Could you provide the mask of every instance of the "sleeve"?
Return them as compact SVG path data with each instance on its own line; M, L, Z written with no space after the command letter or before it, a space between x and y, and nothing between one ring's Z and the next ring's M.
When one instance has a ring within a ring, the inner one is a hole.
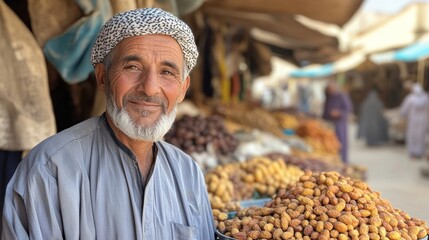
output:
M29 239L29 235L27 229L28 229L27 218L25 214L25 209L24 202L21 196L8 187L6 190L6 194L3 208L2 223L1 239L4 240L25 239Z
M328 99L325 99L325 101L323 107L323 111L322 118L326 120L329 120L329 116L328 103Z
M349 96L345 93L343 94L342 95L343 100L342 103L342 114L343 116L347 116L349 114L353 112L353 105Z
M35 165L29 173L25 172L23 168L19 168L17 172L8 187L6 193L2 222L2 239L12 240L15 239L63 239L62 223L59 210L58 189L56 181L44 165ZM19 191L20 188L24 191Z
M404 100L400 107L400 115L403 117L407 117L409 113L410 109L411 100L409 96L407 96Z

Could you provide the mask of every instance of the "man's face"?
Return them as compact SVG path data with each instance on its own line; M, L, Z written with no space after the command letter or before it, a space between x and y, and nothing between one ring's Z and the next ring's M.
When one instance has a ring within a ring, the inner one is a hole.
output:
M336 93L336 87L333 83L329 83L327 87L327 93L328 95L332 95L332 94Z
M171 37L164 35L146 35L127 38L123 40L115 47L112 58L111 66L104 75L104 86L107 99L108 112L116 124L125 121L117 118L129 118L124 120L129 122L142 131L148 128L158 128L161 122L167 122L167 126L161 126L166 132L170 128L175 116L175 109L178 103L182 101L189 86L189 77L182 80L185 62L181 49L177 42ZM130 133L125 132L128 136L142 140L158 140L159 136L154 139L148 139L148 136L130 136ZM129 126L116 126L123 130Z

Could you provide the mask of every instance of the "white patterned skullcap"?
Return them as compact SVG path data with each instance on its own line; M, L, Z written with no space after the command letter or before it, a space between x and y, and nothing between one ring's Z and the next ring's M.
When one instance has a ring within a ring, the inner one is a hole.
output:
M91 57L91 61L93 65L103 62L106 55L122 40L129 37L156 34L169 35L177 41L181 48L189 71L195 66L198 56L198 52L192 31L184 22L172 14L157 8L142 8L120 13L114 16L104 24L93 46Z

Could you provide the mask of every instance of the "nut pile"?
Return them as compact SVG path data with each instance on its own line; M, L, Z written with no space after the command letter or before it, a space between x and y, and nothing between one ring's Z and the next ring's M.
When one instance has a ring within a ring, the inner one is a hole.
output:
M219 209L222 213L236 209L235 205L227 204L233 201L239 201L251 198L256 190L262 196L272 196L280 189L287 188L289 184L295 183L304 172L295 166L287 166L282 159L273 160L263 157L258 157L249 160L243 163L232 163L219 166L205 175L206 184L212 209Z
M280 125L283 129L296 129L298 128L300 124L298 118L293 115L286 113L280 112L276 112L272 114L278 121Z
M326 172L317 174L307 171L294 186L290 187L286 190L280 190L274 198L263 207L243 209L237 213L237 217L219 222L217 227L219 231L225 235L240 239L338 239L343 240L350 239L355 240L376 239L418 239L426 237L429 229L424 221L412 218L407 214L392 207L388 201L381 199L379 193L371 190L364 182L344 177L335 172Z
M286 165L284 161L281 159L272 160L268 158L264 157L256 157L242 164L241 163L241 168L247 173L242 177L245 183L252 184L258 193L263 196L271 196L275 194L279 189L283 189L287 188L289 184L292 184L298 181L300 176L305 173L299 168L295 166L291 165Z
M212 144L215 150L221 154L225 155L234 151L238 145L238 141L234 136L227 132L221 117L216 115L207 117L199 116L193 117L185 114L182 118L175 122L174 126L170 132L165 137L166 141L180 148L187 153L191 153L195 152L200 153L207 150L207 144Z
M246 184L240 179L244 172L240 170L238 163L232 163L219 166L205 175L205 179L209 197L212 209L217 209L225 212L237 210L235 204L227 204L233 201L252 198L253 193L253 188L250 184Z
M303 151L299 149L295 148L292 148L291 155L300 158L305 158L316 159L330 163L337 164L343 164L343 163L339 154L333 154L318 152L311 152Z
M334 131L329 128L321 123L320 120L306 119L296 130L297 135L305 139L308 144L312 147L314 152L326 153L331 154L339 154L340 144L336 136Z
M214 109L215 112L223 116L227 119L251 128L255 128L267 132L271 133L277 136L283 136L282 129L279 124L277 120L273 117L271 113L260 107L252 106L242 103L235 103L237 104L227 105L218 104Z
M301 157L288 155L280 153L273 153L265 155L271 159L278 159L280 158L284 160L287 165L294 165L298 167L303 170L307 170L318 173L323 172L334 171L340 173L341 175L351 177L351 178L365 180L366 174L366 169L363 167L357 166L350 164L346 165L341 162L337 163L332 161L328 161L317 158Z

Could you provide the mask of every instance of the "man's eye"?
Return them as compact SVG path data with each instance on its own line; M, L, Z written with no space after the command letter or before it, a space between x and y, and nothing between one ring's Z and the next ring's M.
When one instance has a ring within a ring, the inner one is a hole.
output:
M138 67L134 65L128 65L124 67L126 68L124 69L138 70Z
M175 74L171 71L167 70L163 70L162 73L162 74L166 75L170 75L174 76Z

